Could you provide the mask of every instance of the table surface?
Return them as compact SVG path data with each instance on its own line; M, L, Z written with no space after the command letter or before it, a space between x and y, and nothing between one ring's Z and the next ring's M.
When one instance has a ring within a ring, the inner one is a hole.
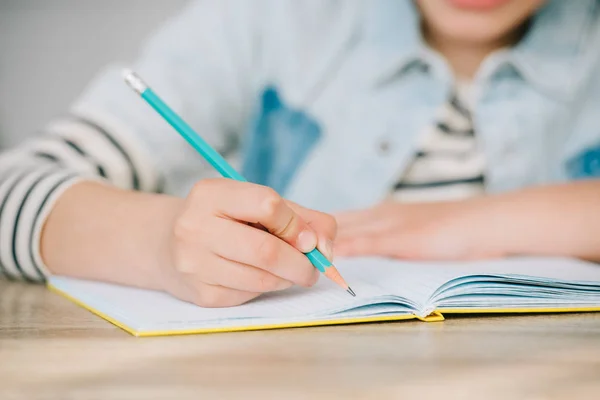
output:
M428 323L417 321L264 331L153 338L135 338L41 286L0 281L0 399L129 399L284 398L288 399L319 398L375 398L498 399L515 398L538 399L571 399L600 398L600 314L461 317L449 318L444 322Z

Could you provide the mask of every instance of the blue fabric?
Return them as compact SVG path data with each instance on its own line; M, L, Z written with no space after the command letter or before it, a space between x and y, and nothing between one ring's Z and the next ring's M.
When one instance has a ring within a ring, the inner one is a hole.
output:
M288 198L308 207L329 211L367 207L384 200L400 176L411 165L421 133L435 121L454 84L453 72L442 56L424 45L419 28L419 15L411 0L336 1L258 0L195 1L151 40L133 68L214 147L234 158L248 180L273 187ZM473 119L477 140L486 162L485 180L486 192L493 193L598 176L597 161L600 136L600 0L548 0L532 20L527 34L515 47L500 50L486 57L474 77ZM137 144L151 170L164 174L166 192L185 196L196 181L214 175L190 147L173 133L172 129L126 88L120 76L121 66L113 67L98 78L72 109L91 117Z
M568 172L571 179L587 179L600 178L600 142L596 147L588 149L585 151L579 154L568 162L567 165Z
M258 110L245 137L247 144L243 153L243 175L251 182L268 186L283 194L299 165L301 165L310 151L314 147L321 135L321 130L319 126L311 117L301 110L294 110L284 103L275 87L270 86L265 88L260 98Z

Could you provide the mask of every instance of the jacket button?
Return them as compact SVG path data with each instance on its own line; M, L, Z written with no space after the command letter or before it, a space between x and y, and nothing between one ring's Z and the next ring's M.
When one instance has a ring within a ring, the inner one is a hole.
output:
M390 154L389 153L391 149L391 145L389 141L385 140L386 141L381 141L378 146L379 154L384 155Z

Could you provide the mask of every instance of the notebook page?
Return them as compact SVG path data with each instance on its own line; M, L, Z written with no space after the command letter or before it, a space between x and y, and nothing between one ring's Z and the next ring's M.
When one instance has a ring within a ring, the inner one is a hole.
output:
M571 259L559 258L515 258L474 263L467 263L456 269L455 277L442 287L434 296L433 301L443 308L552 308L586 306L592 307L600 306L600 265Z
M581 283L590 282L600 282L600 265L575 259L563 258L552 258L522 257L520 258L511 258L500 260L493 260L482 262L477 262L463 263L456 276L468 274L493 274L505 276L518 275L534 277L546 282L561 281L577 282Z
M235 326L282 323L290 321L307 321L325 319L349 310L357 309L357 315L367 315L371 312L364 306L393 301L393 298L379 288L357 280L352 281L353 288L357 294L356 299L326 279L321 279L313 288L307 289L295 287L285 291L266 294L244 305L228 308L202 308L176 299L164 293L97 282L86 281L63 277L50 277L50 284L59 290L91 308L116 320L137 331L176 329L196 329L204 327ZM384 307L377 308L372 312L383 313L390 312L411 313L406 307L388 304Z
M600 305L600 265L571 259L559 258L543 258L526 257L495 260L447 262L409 262L385 259L368 258L337 261L338 267L346 276L351 276L411 300L421 316L427 315L439 306L487 307L493 305L497 307L499 303L517 306L544 306L568 303L572 305ZM451 295L452 301L441 301Z
M380 258L364 258L342 259L336 260L336 266L349 282L353 280L364 282L379 288L384 292L389 292L406 299L412 305L423 314L427 314L432 310L424 310L434 292L442 285L456 276L456 270L444 263L428 262L411 262Z

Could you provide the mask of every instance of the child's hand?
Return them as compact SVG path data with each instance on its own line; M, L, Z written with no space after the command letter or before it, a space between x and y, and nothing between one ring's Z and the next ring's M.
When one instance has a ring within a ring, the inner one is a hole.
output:
M494 257L503 255L489 245L488 231L493 230L492 220L494 216L486 206L485 200L470 200L458 202L416 204L386 203L371 209L343 213L337 216L339 229L335 249L335 256L380 256L407 259L450 260Z
M238 305L257 297L262 293L286 289L295 284L307 287L314 285L319 277L319 272L302 253L311 251L316 245L327 257L331 258L331 245L336 233L336 222L331 216L303 208L283 199L273 190L262 186L225 179L202 180L196 185L188 197L173 224L170 241L171 261L166 263L165 284L167 291L180 298L205 307L222 307Z

